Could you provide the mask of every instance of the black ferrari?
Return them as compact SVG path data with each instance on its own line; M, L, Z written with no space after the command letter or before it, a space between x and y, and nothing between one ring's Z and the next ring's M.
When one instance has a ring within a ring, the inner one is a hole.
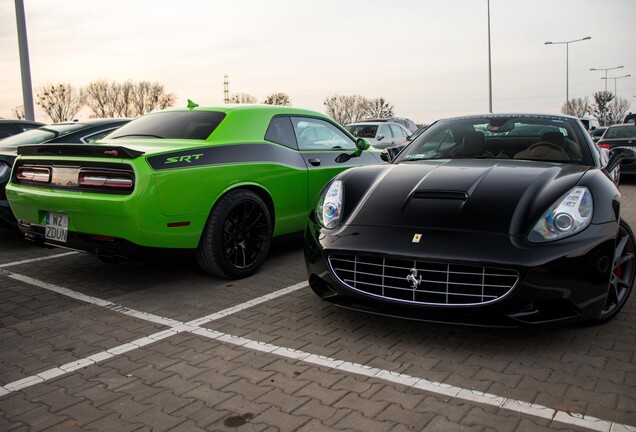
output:
M305 258L310 286L319 297L343 307L391 316L438 322L503 326L578 322L603 323L613 318L626 303L636 275L635 240L631 229L621 218L621 195L610 176L619 163L636 160L636 152L629 148L614 148L608 158L602 158L584 127L576 117L521 114L508 115L491 114L439 120L385 165L356 167L339 174L325 187L315 210L310 214L305 234Z

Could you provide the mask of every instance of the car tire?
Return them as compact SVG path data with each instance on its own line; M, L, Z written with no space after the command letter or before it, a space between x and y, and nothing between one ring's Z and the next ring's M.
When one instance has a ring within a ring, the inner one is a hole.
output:
M196 259L199 266L208 274L228 279L238 279L252 275L259 269L268 252L271 243L272 231L272 219L266 204L256 193L243 189L239 189L230 192L219 199L214 206L209 216L202 234L196 253Z
M615 251L607 298L606 302L598 316L592 320L591 324L602 324L609 321L618 314L627 301L632 290L636 273L636 243L632 229L625 221L621 219L619 225L619 229L615 249Z

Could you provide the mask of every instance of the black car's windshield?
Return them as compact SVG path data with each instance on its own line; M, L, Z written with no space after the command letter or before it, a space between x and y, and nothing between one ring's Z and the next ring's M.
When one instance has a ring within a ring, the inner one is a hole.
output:
M146 115L132 121L105 137L106 139L131 138L160 138L183 139L196 139L203 140L208 138L225 117L225 113L208 111L165 111Z
M492 158L501 159L521 159L573 163L592 163L587 142L580 138L581 134L577 129L577 122L566 118L534 116L485 116L483 117L469 117L440 121L434 124L401 153L396 162L405 162L418 160L439 159Z
M50 140L57 137L63 136L86 127L86 125L79 123L63 123L57 124L49 125L34 129L31 129L16 135L4 139L0 141L0 147L14 149L17 145L32 144L39 144Z

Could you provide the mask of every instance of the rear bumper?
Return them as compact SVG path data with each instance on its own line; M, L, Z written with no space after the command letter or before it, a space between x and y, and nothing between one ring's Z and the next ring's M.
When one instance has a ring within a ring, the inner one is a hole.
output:
M72 232L68 233L67 241L63 243L45 239L45 227L41 225L35 225L27 223L23 221L18 221L18 227L25 236L25 239L30 241L38 246L47 247L60 247L89 253L104 257L109 257L117 259L129 259L138 257L143 251L142 247L124 239L118 238L112 238Z
M47 212L61 213L68 216L68 240L65 244L49 242L50 245L70 248L90 252L95 248L92 240L85 240L102 236L111 237L117 240L117 249L128 250L123 244L130 244L141 247L162 248L193 249L197 247L200 236L208 215L180 215L168 216L163 214L155 196L147 192L135 193L131 195L115 195L54 191L38 188L29 188L29 193L21 193L15 190L13 184L8 184L7 193L14 214L21 225L20 229L34 241L43 243ZM106 246L112 250L110 241L107 245L99 244L99 248Z

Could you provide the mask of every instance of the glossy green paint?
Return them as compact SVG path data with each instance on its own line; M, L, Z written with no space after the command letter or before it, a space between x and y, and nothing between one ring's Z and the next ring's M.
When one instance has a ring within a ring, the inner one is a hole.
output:
M107 162L119 162L132 166L136 179L134 191L129 195L115 195L39 188L9 183L7 193L13 211L18 219L41 225L45 224L46 212L59 212L69 216L69 231L122 238L142 246L165 248L196 248L207 219L217 200L229 191L238 188L248 188L258 193L270 207L274 220L273 235L278 236L303 230L306 216L313 206L320 190L334 175L360 161L323 167L301 166L304 162L301 152L275 143L292 158L298 158L300 162L294 166L280 163L241 162L213 165L170 168L172 164L179 162L187 163L199 160L201 150L211 146L266 144L264 136L273 115L289 115L318 117L334 123L324 115L311 111L286 107L242 106L193 108L193 110L225 111L226 117L207 140L167 140L143 138L123 138L102 142L144 152L143 156L134 159L118 160L109 158ZM167 169L154 170L147 161L149 157L176 152L184 152L178 157L166 157L164 164ZM88 165L92 162L104 162L105 158L69 157L55 157L56 162L66 161ZM35 163L41 159L51 160L51 157L19 156ZM167 224L187 222L188 226L170 227Z

